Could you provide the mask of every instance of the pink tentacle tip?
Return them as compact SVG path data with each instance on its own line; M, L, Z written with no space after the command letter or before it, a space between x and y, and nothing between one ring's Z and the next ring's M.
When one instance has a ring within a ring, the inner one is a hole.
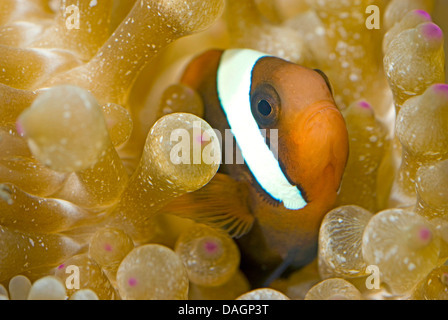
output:
M415 13L425 18L429 21L432 21L432 19L431 15L427 12L423 10L414 10Z
M435 92L444 94L448 95L448 84L437 84L433 86L433 88Z
M17 133L21 136L23 137L25 135L25 131L23 127L23 126L19 120L17 120L15 125Z
M111 252L113 249L111 245L109 244L105 244L104 247L105 251Z
M209 142L209 137L207 133L205 132L202 134L197 136L196 138L196 142L201 144L201 146L203 146L207 143Z
M368 102L364 101L360 101L359 104L359 105L361 108L369 110L373 108L372 107Z
M136 283L138 283L136 278L129 278L128 281L129 286L134 287L138 284Z
M425 227L422 227L420 230L419 235L420 239L424 242L429 242L432 238L432 231Z
M58 270L60 270L64 268L65 266L65 264L62 264L58 266Z
M218 250L218 246L215 242L211 241L207 241L204 245L204 248L207 252L212 253L216 252L217 248Z
M429 39L435 39L435 40L439 39L443 39L443 32L439 26L433 23L428 23L423 26L423 30L422 30L425 37L426 37Z
M197 135L196 138L196 142L202 144L203 143L203 139L202 135Z

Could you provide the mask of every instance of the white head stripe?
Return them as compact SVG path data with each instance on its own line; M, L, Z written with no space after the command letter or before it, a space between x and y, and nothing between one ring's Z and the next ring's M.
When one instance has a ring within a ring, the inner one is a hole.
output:
M291 185L283 173L277 160L274 155L268 147L262 134L252 114L251 109L250 97L252 73L254 67L258 60L268 55L259 52L244 49L246 50L228 50L223 53L217 75L217 89L222 108L226 115L232 132L241 150L243 156L250 170L262 188L272 197L278 201L282 202L287 209L296 210L304 208L307 204L298 188Z

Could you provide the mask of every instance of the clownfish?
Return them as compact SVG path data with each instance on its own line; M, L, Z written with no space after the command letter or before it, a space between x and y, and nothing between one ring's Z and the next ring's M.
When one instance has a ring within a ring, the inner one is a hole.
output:
M235 142L233 152L240 152L244 160L242 164L223 162L217 175L202 189L180 197L168 205L163 211L224 229L238 239L244 261L250 268L257 267L263 275L279 275L289 266L299 267L311 263L317 252L318 231L323 217L334 205L348 158L348 135L344 119L334 101L329 81L323 72L306 68L279 58L248 49L234 49L225 51L213 50L206 52L192 60L186 68L181 78L181 83L195 89L204 100L204 119L224 137L226 130L230 130ZM223 158L234 157L226 154L223 147Z

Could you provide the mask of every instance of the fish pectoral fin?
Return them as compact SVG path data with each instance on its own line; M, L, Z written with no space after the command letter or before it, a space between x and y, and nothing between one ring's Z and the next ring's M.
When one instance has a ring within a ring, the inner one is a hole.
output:
M209 226L225 230L231 237L238 238L250 231L254 221L254 217L251 212L248 204L249 192L247 187L244 183L238 182L227 175L218 173L206 186L197 191L180 196L172 201L159 212L161 213L170 214L189 219L205 224Z

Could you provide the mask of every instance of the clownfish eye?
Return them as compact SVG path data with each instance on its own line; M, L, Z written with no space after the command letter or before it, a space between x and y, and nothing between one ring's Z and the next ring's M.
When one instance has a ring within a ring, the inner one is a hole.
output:
M268 101L264 100L261 100L258 104L258 110L261 115L266 116L266 117L270 115L272 111L272 108Z
M279 96L277 92L271 85L266 83L262 83L256 87L251 96L251 110L254 118L257 122L260 127L269 127L274 125L277 121L279 116L281 103Z

